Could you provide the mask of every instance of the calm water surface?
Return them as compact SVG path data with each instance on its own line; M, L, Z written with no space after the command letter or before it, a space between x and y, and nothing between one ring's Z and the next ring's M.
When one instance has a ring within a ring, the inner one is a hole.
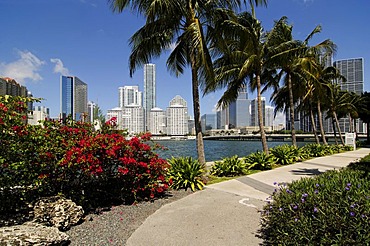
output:
M206 161L211 161L220 160L226 157L230 157L234 155L237 155L241 157L245 156L253 152L260 151L262 150L262 143L259 141L226 141L208 140L204 140L205 149ZM190 156L197 159L196 144L196 140L161 140L156 142L163 146L167 148L167 150L157 150L156 152L163 158L167 159L172 157L179 157ZM288 142L268 142L268 147L271 148L278 145L287 144L291 144Z

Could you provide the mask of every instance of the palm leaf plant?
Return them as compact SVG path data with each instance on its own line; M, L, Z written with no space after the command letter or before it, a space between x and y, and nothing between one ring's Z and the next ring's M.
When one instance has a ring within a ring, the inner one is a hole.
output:
M202 181L202 177L204 173L204 169L202 165L196 160L195 160L190 157L183 157L177 158L171 157L173 158L168 161L171 166L169 169L168 174L169 178L173 181L171 187L175 189L183 189L187 190L189 187L193 191L198 190L196 189L202 190L204 184Z

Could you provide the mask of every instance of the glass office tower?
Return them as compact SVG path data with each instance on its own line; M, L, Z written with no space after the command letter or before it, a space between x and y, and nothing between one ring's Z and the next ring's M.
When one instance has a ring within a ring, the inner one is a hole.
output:
M75 76L61 76L60 83L60 119L66 119L66 117L71 116L73 120L80 120L84 121L88 114L87 103L87 84Z

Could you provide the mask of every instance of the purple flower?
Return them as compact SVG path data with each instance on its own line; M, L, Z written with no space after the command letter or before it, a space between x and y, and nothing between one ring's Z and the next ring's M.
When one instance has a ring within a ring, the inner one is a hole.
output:
M298 218L294 218L296 219L293 221L297 222L298 220Z
M286 192L289 194L293 193L288 189L286 189Z
M302 197L301 202L304 203L305 201L304 197L303 199Z
M301 196L303 197L307 197L308 195L309 194L305 193Z
M351 189L347 186L346 188L345 186L345 190L348 191Z
M355 214L354 212L350 212L350 216L352 217L356 215Z
M274 182L273 185L277 185L277 182Z
M298 208L297 204L296 206L295 204L293 207L293 210L297 210Z
M317 184L316 183L316 187L319 187L321 185Z
M313 211L316 213L318 212L318 210L315 206Z
M351 185L351 183L347 183L347 187L350 187Z
M317 194L320 192L317 190L315 190L314 193Z
M279 210L280 211L282 211L284 209L280 207Z
M353 204L349 207L353 209L357 204Z
M365 218L366 216L363 214L362 213L361 218Z

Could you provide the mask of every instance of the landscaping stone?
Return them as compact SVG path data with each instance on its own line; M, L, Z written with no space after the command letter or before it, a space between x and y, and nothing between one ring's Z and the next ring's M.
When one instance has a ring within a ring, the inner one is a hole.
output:
M81 220L83 218L84 212L81 206L78 206L71 200L56 196L41 199L35 203L34 208L34 218L33 222L39 223L48 226L52 226L57 228L62 231L68 230L72 226L78 224Z
M19 246L28 245L33 245L44 246L48 245L61 246L70 244L69 236L63 232L60 232L57 228L53 227L48 227L37 223L31 222L26 222L25 224L8 227L0 227L0 245L21 245Z

